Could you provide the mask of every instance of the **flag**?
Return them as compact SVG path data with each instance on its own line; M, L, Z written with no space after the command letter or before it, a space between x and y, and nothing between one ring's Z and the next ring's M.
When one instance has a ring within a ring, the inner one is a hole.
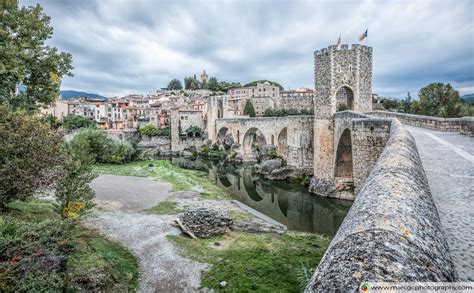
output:
M359 36L359 41L361 41L368 37L368 29L366 29L366 31L362 34Z
M340 35L337 40L337 44L335 45L339 46L341 43L341 35Z

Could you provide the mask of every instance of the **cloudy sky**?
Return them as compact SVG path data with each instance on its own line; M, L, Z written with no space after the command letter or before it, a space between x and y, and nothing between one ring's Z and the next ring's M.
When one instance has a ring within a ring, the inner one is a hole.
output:
M286 88L313 87L313 51L335 43L341 33L343 43L356 43L358 35L369 28L368 44L374 48L374 69L373 92L386 96L404 97L409 90L414 96L421 87L431 82L450 82L463 94L474 93L474 0L438 1L414 0L384 1L282 1L278 0L258 1L208 1L108 0L21 0L20 4L29 5L39 2L51 17L54 28L53 39L48 43L73 54L74 77L64 79L62 88L92 92L110 96L132 93L147 93L165 86L172 79L199 74L203 69L220 80L247 82L258 79L267 79L279 82Z

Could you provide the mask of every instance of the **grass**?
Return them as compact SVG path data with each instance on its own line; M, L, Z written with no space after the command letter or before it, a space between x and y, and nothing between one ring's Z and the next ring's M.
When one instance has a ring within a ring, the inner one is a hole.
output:
M158 204L150 208L145 210L146 212L160 215L165 214L176 214L182 212L182 209L179 208L178 205L175 201L170 200L166 200L166 201L158 203Z
M330 239L320 235L312 234L289 232L283 235L272 233L253 234L239 231L232 233L228 236L222 236L206 239L193 240L182 236L167 236L181 248L184 254L198 261L211 264L210 269L202 274L201 285L204 288L223 290L231 292L246 292L250 291L269 292L301 292L301 271L303 267L313 268L317 266L329 244ZM227 285L224 289L219 285L221 281L226 281Z
M111 164L103 164L95 166L95 171L101 173L105 173L117 175L147 177L167 181L173 185L173 191L199 191L204 198L213 199L219 199L228 198L228 195L222 189L215 185L207 178L207 174L203 171L183 169L174 165L169 160L147 160L119 165Z
M129 251L117 243L108 240L93 230L88 229L80 225L64 221L54 212L53 205L50 201L34 199L28 202L13 202L7 205L8 209L0 215L0 291L78 291L135 291L138 283L138 262L136 257Z

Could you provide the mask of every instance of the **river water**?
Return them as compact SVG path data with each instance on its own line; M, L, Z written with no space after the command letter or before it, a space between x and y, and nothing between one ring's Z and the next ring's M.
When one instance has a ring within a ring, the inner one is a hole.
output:
M176 157L171 159L174 164L182 168L206 171L210 180L227 191L235 199L247 205L273 219L287 226L289 230L309 232L334 236L352 205L352 201L342 200L322 197L310 194L306 187L299 184L282 181L267 180L258 175L252 174L250 165L234 165L217 161L206 160L201 158L190 158Z

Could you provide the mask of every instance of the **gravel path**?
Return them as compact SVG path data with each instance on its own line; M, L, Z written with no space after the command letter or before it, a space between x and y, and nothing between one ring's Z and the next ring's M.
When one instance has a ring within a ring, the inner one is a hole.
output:
M171 242L167 239L166 235L179 235L180 231L169 224L177 215L157 215L147 214L140 211L168 198L171 184L156 181L146 178L109 175L101 175L90 184L96 192L96 202L101 209L95 210L94 216L87 219L85 225L95 228L109 238L123 244L128 248L139 258L140 269L139 292L172 292L197 291L200 284L200 273L207 265L192 261L181 256Z
M411 133L415 139L429 183L440 217L452 256L461 281L474 281L474 153L474 138L456 133L440 132L409 126L405 126Z

